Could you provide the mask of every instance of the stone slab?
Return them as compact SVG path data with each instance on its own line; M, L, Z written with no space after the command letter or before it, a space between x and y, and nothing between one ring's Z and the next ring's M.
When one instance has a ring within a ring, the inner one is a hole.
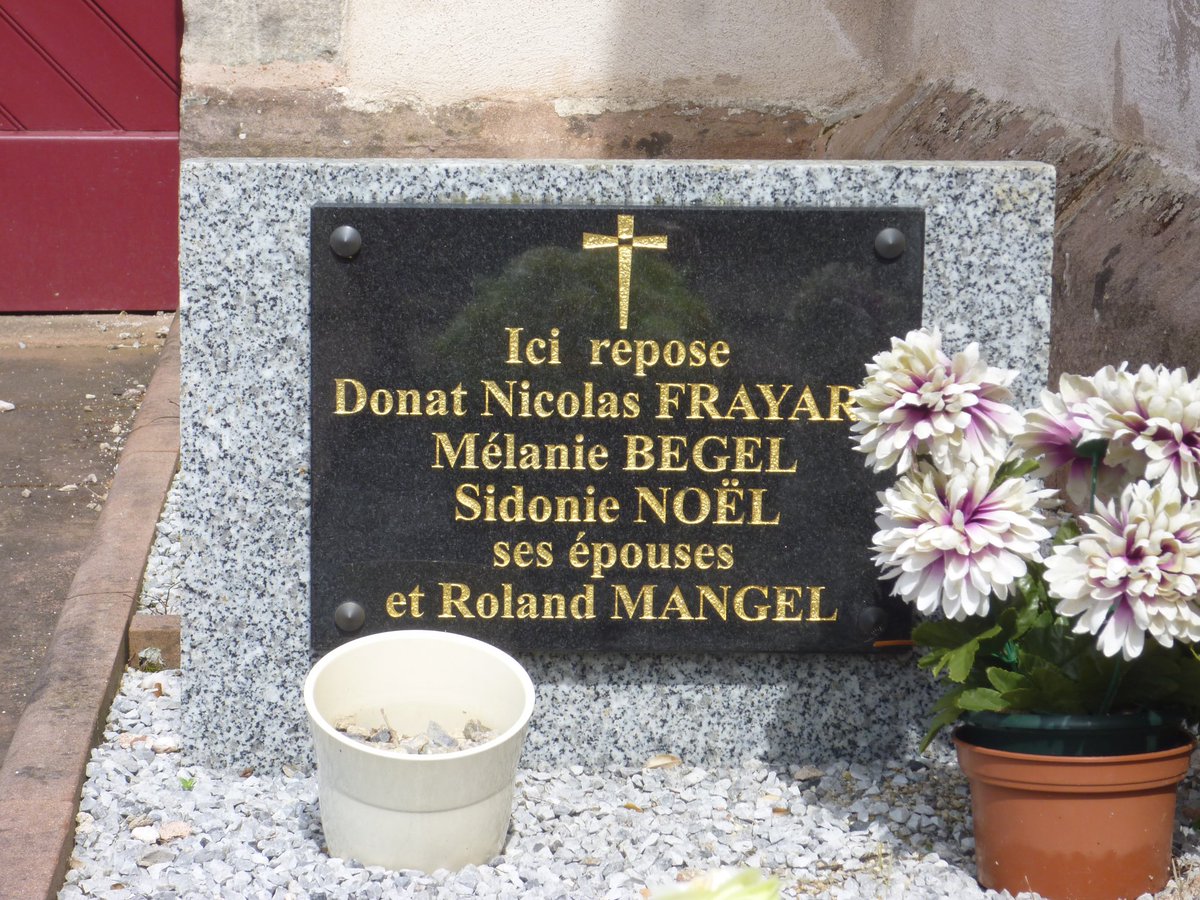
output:
M181 497L191 552L184 571L184 728L198 760L225 765L277 765L281 760L311 761L300 694L309 664L309 260L311 207L318 204L536 203L582 205L917 207L926 212L923 322L939 325L951 349L976 339L991 363L1022 369L1018 399L1029 404L1046 380L1054 176L1049 166L1025 163L636 163L191 160L181 176L183 377ZM540 693L526 756L529 765L631 761L668 749L704 762L754 755L777 761L903 752L915 746L933 693L908 659L819 656L606 655L585 652L566 655L522 654Z
M507 206L359 206L314 208L312 253L311 634L317 654L355 637L385 630L434 627L479 638L507 650L662 652L872 652L910 636L909 607L879 582L869 547L879 492L889 478L869 471L849 439L848 393L861 377L862 361L921 322L924 213L913 209L655 208ZM632 231L626 296L621 300L616 225ZM362 236L360 250L347 259L330 249L330 235L351 226ZM906 236L887 258L875 249L880 234ZM363 617L337 619L337 609L361 609Z

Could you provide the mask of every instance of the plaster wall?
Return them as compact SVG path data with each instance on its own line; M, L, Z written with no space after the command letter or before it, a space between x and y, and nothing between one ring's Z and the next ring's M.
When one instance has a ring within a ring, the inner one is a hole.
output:
M435 3L426 0L185 0L184 118L215 112L210 100L254 90L279 103L327 91L321 103L296 110L321 122L335 108L386 117L400 108L433 117L442 111L515 103L517 120L544 114L567 118L670 104L708 108L791 109L826 120L857 114L908 83L941 80L1028 108L1049 112L1122 141L1141 141L1179 169L1200 172L1200 2L1187 0L1146 3L1141 0L979 3L975 0L767 0L748 4L669 0L566 0L553 4L524 0ZM344 115L334 130L347 131ZM556 156L552 142L540 151Z
M1111 0L1102 4L1083 0L1012 0L1001 4L959 0L921 0L914 13L911 70L920 80L949 78L959 87L974 88L990 98L1006 100L1026 108L1049 112L1121 141L1143 143L1183 170L1200 171L1200 4L1195 0L1168 0L1151 4L1140 0Z

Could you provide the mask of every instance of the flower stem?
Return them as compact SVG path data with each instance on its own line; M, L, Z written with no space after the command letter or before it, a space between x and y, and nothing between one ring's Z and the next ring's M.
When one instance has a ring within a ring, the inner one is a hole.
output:
M1099 711L1102 715L1110 712L1114 700L1123 674L1123 669L1122 660L1119 656L1115 661L1107 690Z

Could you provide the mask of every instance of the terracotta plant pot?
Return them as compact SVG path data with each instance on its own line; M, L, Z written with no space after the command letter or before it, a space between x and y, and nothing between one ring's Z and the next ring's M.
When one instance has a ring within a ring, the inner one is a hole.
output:
M1052 900L1113 900L1161 890L1169 880L1177 785L1187 773L1194 741L1162 751L1119 756L1053 756L1022 753L974 746L955 733L959 763L970 784L974 822L978 881L985 887L1013 892L1035 891Z

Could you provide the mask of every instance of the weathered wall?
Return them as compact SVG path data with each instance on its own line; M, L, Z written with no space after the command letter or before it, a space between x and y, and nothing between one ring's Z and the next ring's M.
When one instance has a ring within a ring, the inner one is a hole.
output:
M1106 0L1098 3L1093 0L1008 0L1002 3L981 3L976 0L921 0L915 12L913 28L913 73L930 79L951 78L957 86L976 88L989 97L1056 114L1068 121L1090 127L1118 140L1143 143L1177 165L1194 173L1200 170L1200 4L1195 0Z
M1182 170L1200 173L1200 4L1195 0L1135 0L981 3L973 0L768 0L747 4L669 0L586 0L433 3L428 0L186 0L184 129L193 153L288 150L299 141L319 155L341 155L462 152L464 132L481 137L480 153L576 155L607 147L626 155L679 155L653 141L641 148L620 141L580 142L578 133L602 114L676 105L680 116L695 115L698 109L783 110L828 120L859 112L906 83L942 80L1097 130L1114 139L1142 143ZM271 113L278 107L296 125L290 128Z
M827 130L813 152L827 158L859 157L877 159L1034 159L1054 164L1057 172L1056 218L1051 353L1051 372L1091 372L1107 363L1185 365L1193 375L1200 373L1200 266L1196 265L1196 247L1200 245L1200 201L1194 181L1164 169L1144 150L1065 124L1054 115L1030 113L1013 104L989 101L976 91L960 92L943 83L911 87L868 112Z
M1200 219L1200 1L1135 0L981 3L974 0L771 0L751 4L629 0L495 3L481 0L185 0L182 141L184 156L325 156L358 157L1031 159L1052 162L1059 171L1052 370L1093 370L1103 363L1160 361L1200 371L1200 269L1194 262Z

